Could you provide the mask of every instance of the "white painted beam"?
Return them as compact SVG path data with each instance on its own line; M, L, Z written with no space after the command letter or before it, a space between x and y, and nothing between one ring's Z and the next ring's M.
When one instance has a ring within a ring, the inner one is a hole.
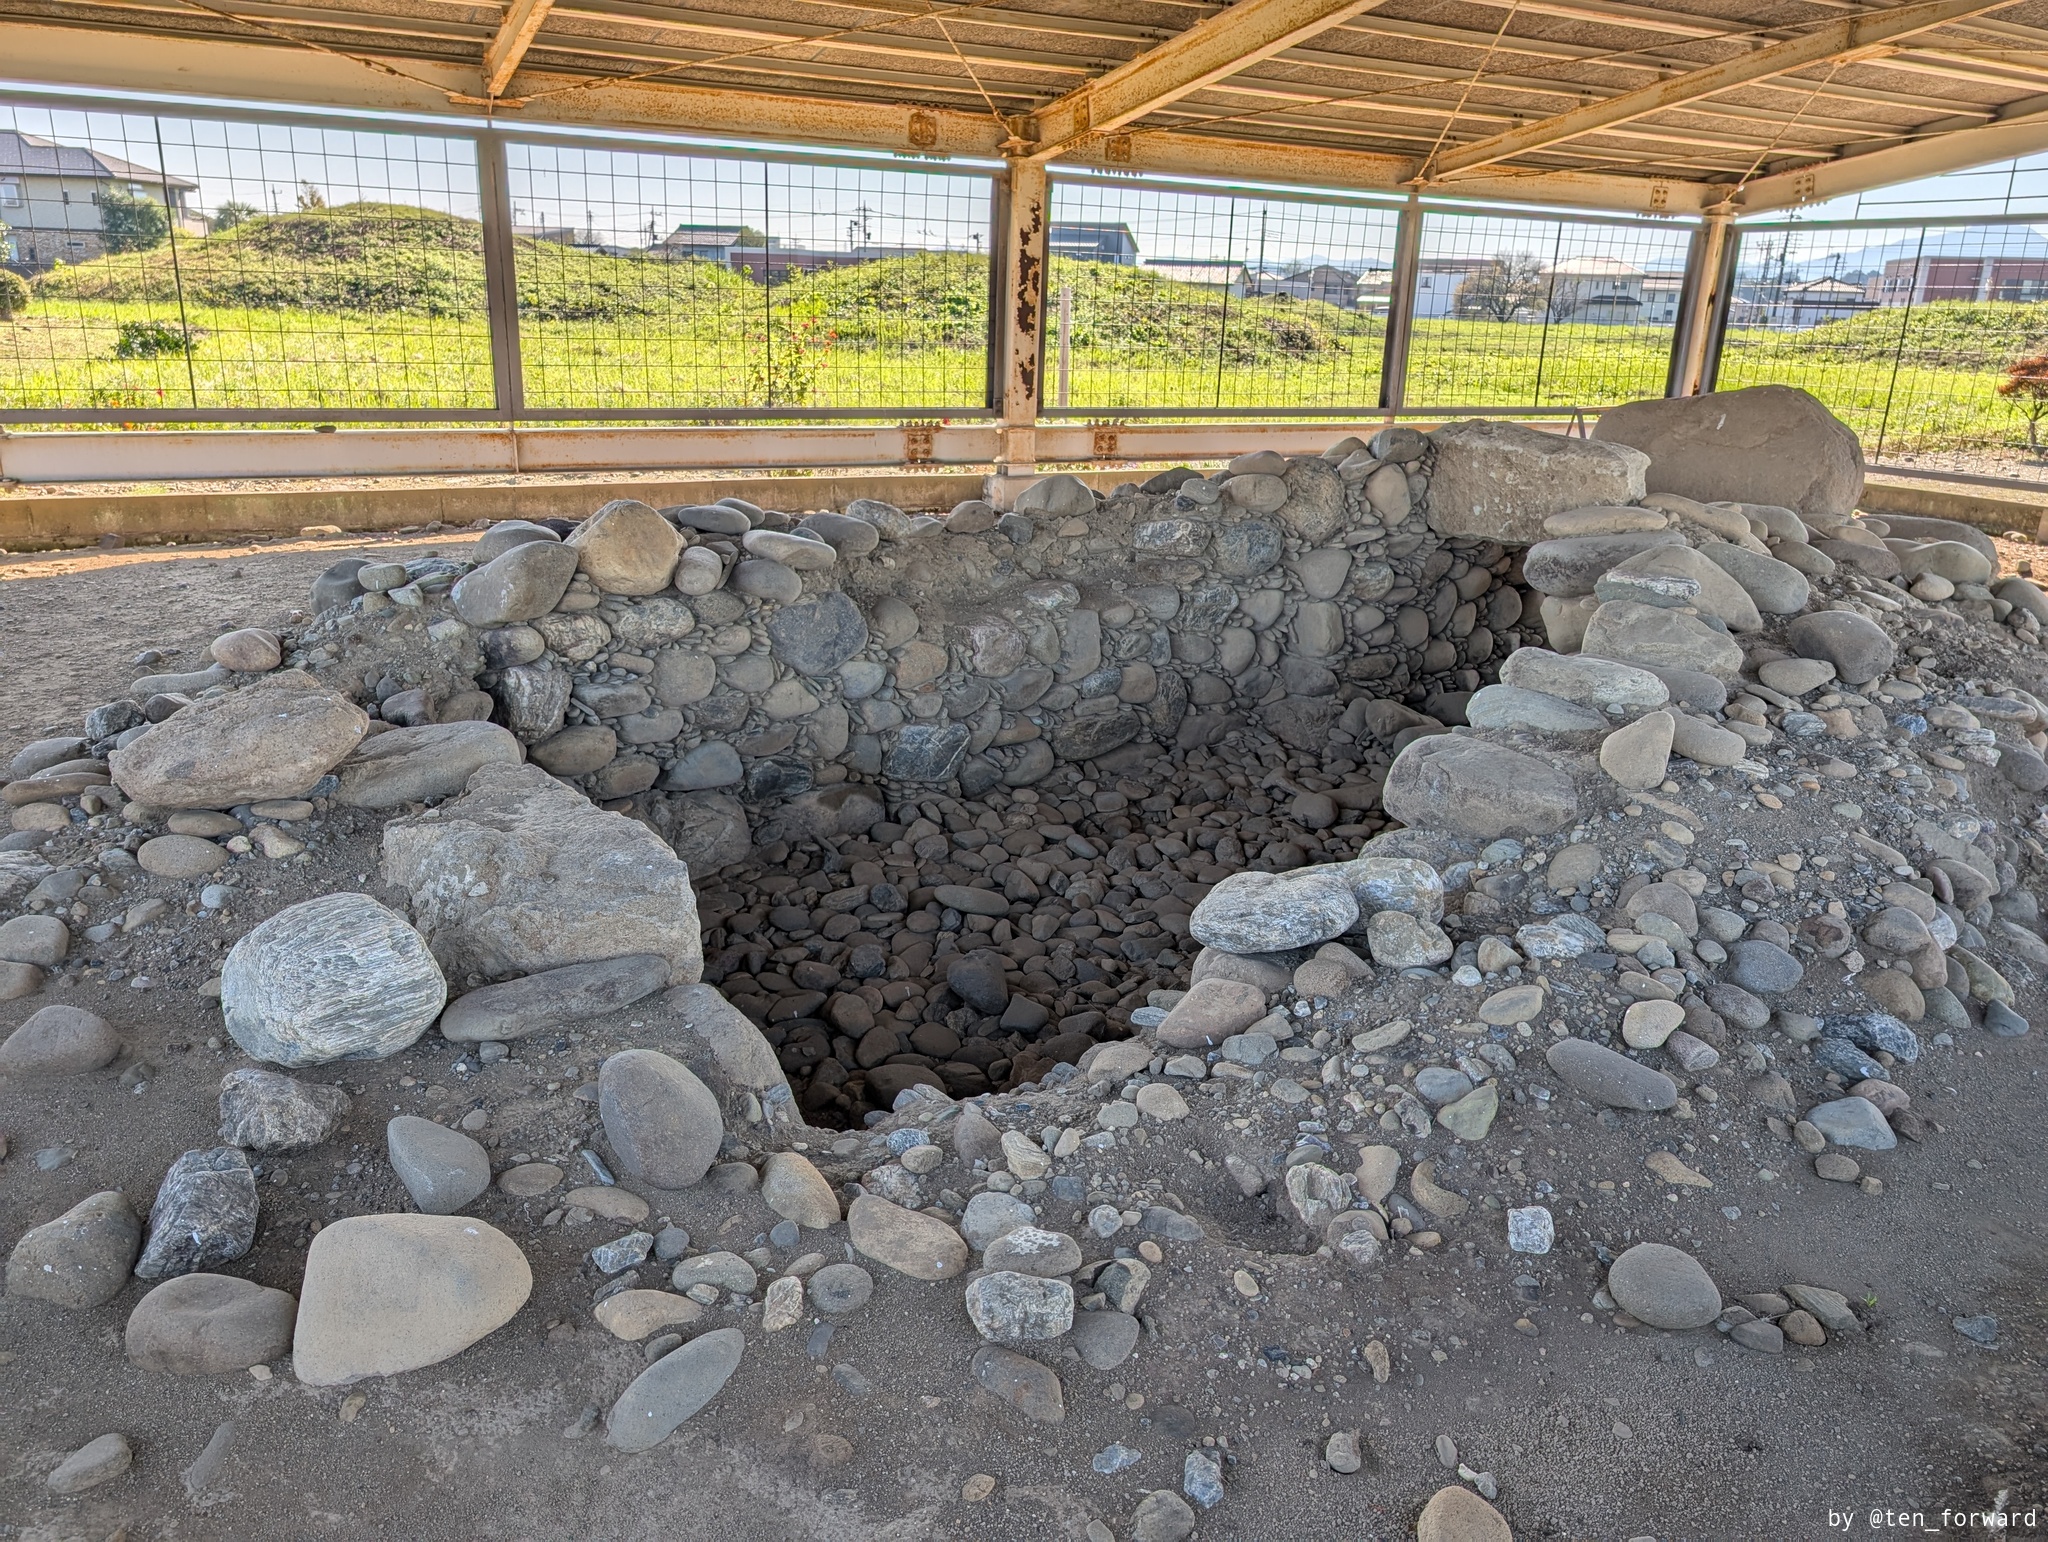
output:
M492 99L501 98L553 7L555 0L510 0L498 31L487 48L483 59L484 97Z
M1796 207L1922 178L2048 151L2048 105L2036 100L2016 116L1992 124L1954 130L1757 179L1737 189L1729 189L1723 207L1744 215Z
M1111 132L1166 104L1249 67L1374 8L1382 0L1241 0L1029 115L1026 138L1033 141L1032 158L1046 160L1092 136Z
M1433 184L1452 173L1498 162L1684 104L1719 92L1822 62L1849 59L1884 43L2003 7L2012 0L1923 0L1919 3L1845 17L1793 38L1696 70L1445 151L1418 170Z

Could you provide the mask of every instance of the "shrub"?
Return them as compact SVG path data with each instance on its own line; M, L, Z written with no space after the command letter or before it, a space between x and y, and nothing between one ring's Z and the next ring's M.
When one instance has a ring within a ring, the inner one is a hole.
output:
M27 282L18 275L0 268L0 321L10 321L25 311L31 299L31 291Z
M109 253L131 253L153 249L165 241L169 228L164 209L155 201L108 187L98 196L103 243Z
M151 359L172 354L190 354L196 347L200 337L197 330L169 321L126 321L120 324L114 354L119 359Z

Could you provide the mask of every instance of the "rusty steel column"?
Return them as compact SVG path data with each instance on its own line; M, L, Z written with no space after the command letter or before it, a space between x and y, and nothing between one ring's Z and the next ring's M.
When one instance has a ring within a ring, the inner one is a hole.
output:
M1042 395L1047 242L1051 203L1045 164L1014 159L1009 163L998 247L1000 264L997 314L992 319L991 334L998 358L1002 430L997 465L998 475L1032 475L1036 468L1036 427Z

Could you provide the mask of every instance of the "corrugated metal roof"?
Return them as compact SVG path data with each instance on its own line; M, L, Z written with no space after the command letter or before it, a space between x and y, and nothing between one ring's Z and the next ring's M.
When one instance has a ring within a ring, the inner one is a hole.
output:
M1829 0L1687 0L1678 6L1618 0L1383 0L1116 126L1141 151L1149 136L1173 135L1224 149L1359 152L1402 159L1435 191L1524 179L1536 197L1560 174L1725 187L1997 123L2048 121L2048 0L2024 0L1528 147L1468 170L1436 171L1490 137L1725 64L1834 24L1908 9ZM523 78L554 92L600 81L739 91L805 103L878 104L989 116L1011 135L1029 115L1227 9L1205 0L555 0L524 53ZM500 5L469 0L226 0L203 7L178 0L0 0L0 21L288 48L306 46L389 64L478 67L506 15Z

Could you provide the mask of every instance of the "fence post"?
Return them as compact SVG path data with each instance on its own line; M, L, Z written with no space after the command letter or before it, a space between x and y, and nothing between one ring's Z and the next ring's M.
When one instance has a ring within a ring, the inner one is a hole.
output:
M991 324L991 345L1000 363L1001 430L996 469L998 476L1034 475L1037 462L1035 435L1042 391L1046 266L1050 195L1045 164L1013 160L1008 167L998 243L999 268L998 307Z
M1412 193L1398 216L1383 351L1380 406L1392 413L1406 405L1406 378L1418 276L1422 213L1418 198Z
M1725 289L1729 280L1730 222L1727 214L1707 213L1691 236L1684 272L1667 379L1667 397L1695 396L1711 388L1711 362L1718 353L1716 333L1726 320Z
M494 405L499 416L509 421L523 414L524 404L514 241L504 140L498 134L486 132L476 139L488 326L493 370Z

